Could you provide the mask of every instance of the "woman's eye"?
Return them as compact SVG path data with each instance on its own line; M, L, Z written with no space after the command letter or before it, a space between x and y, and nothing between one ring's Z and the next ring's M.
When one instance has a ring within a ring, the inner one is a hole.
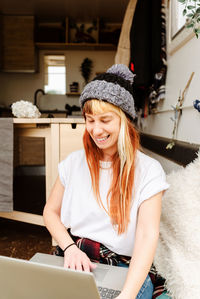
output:
M102 120L103 123L109 123L111 121L109 120Z
M87 119L87 122L91 123L95 121L91 119Z

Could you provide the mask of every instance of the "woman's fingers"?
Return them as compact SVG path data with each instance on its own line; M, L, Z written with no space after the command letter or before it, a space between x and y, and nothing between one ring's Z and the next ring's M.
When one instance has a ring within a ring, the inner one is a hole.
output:
M92 270L97 266L91 262L87 255L78 248L76 247L73 248L69 248L68 252L65 253L64 258L64 267L67 268L75 270L84 271L90 272Z
M71 270L76 270L76 262L75 261L71 261L71 263L70 263L68 268L73 269Z
M82 271L83 270L82 265L82 263L78 261L76 263L76 270Z
M98 266L90 261L90 270L92 270L96 268Z
M90 272L90 259L89 261L86 259L85 259L82 264L83 270L83 271Z

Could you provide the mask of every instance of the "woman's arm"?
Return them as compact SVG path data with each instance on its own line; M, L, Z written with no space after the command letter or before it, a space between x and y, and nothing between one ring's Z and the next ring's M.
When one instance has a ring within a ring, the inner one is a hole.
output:
M45 224L47 228L52 236L63 250L70 244L74 242L73 241L64 225L62 223L60 217L61 206L64 192L64 188L58 176L49 198L45 206L43 214ZM95 267L85 253L81 251L78 247L73 245L66 250L64 254L64 267L67 267L73 269L89 271Z
M153 261L157 245L159 235L159 231L161 210L162 192L160 192L142 203L139 209L138 213L138 217L136 231L136 236L134 248L133 253L131 260L127 277L123 290L117 298L120 299L135 299L147 276Z

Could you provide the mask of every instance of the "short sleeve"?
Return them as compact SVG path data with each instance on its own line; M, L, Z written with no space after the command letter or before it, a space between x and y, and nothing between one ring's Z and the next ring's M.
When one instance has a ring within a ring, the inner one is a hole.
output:
M169 184L166 181L166 176L164 171L162 167L158 161L154 160L153 161L149 167L143 180L142 183L140 194L139 205L144 201L148 199L154 195L169 188Z
M61 161L58 165L58 172L60 180L64 187L66 187L69 177L70 173L71 160L69 155L65 160Z

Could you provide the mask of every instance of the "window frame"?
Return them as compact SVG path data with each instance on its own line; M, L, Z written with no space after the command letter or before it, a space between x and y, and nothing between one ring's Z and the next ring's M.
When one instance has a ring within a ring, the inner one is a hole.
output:
M167 51L169 55L172 55L174 53L188 42L188 41L192 39L195 35L191 28L187 28L183 25L182 27L178 28L175 30L175 28L172 28L173 24L175 23L173 19L173 15L175 15L175 13L172 13L172 9L176 9L176 3L178 6L178 0L171 0L167 0L166 18L167 30ZM172 37L172 32L174 29L175 31L174 33Z

